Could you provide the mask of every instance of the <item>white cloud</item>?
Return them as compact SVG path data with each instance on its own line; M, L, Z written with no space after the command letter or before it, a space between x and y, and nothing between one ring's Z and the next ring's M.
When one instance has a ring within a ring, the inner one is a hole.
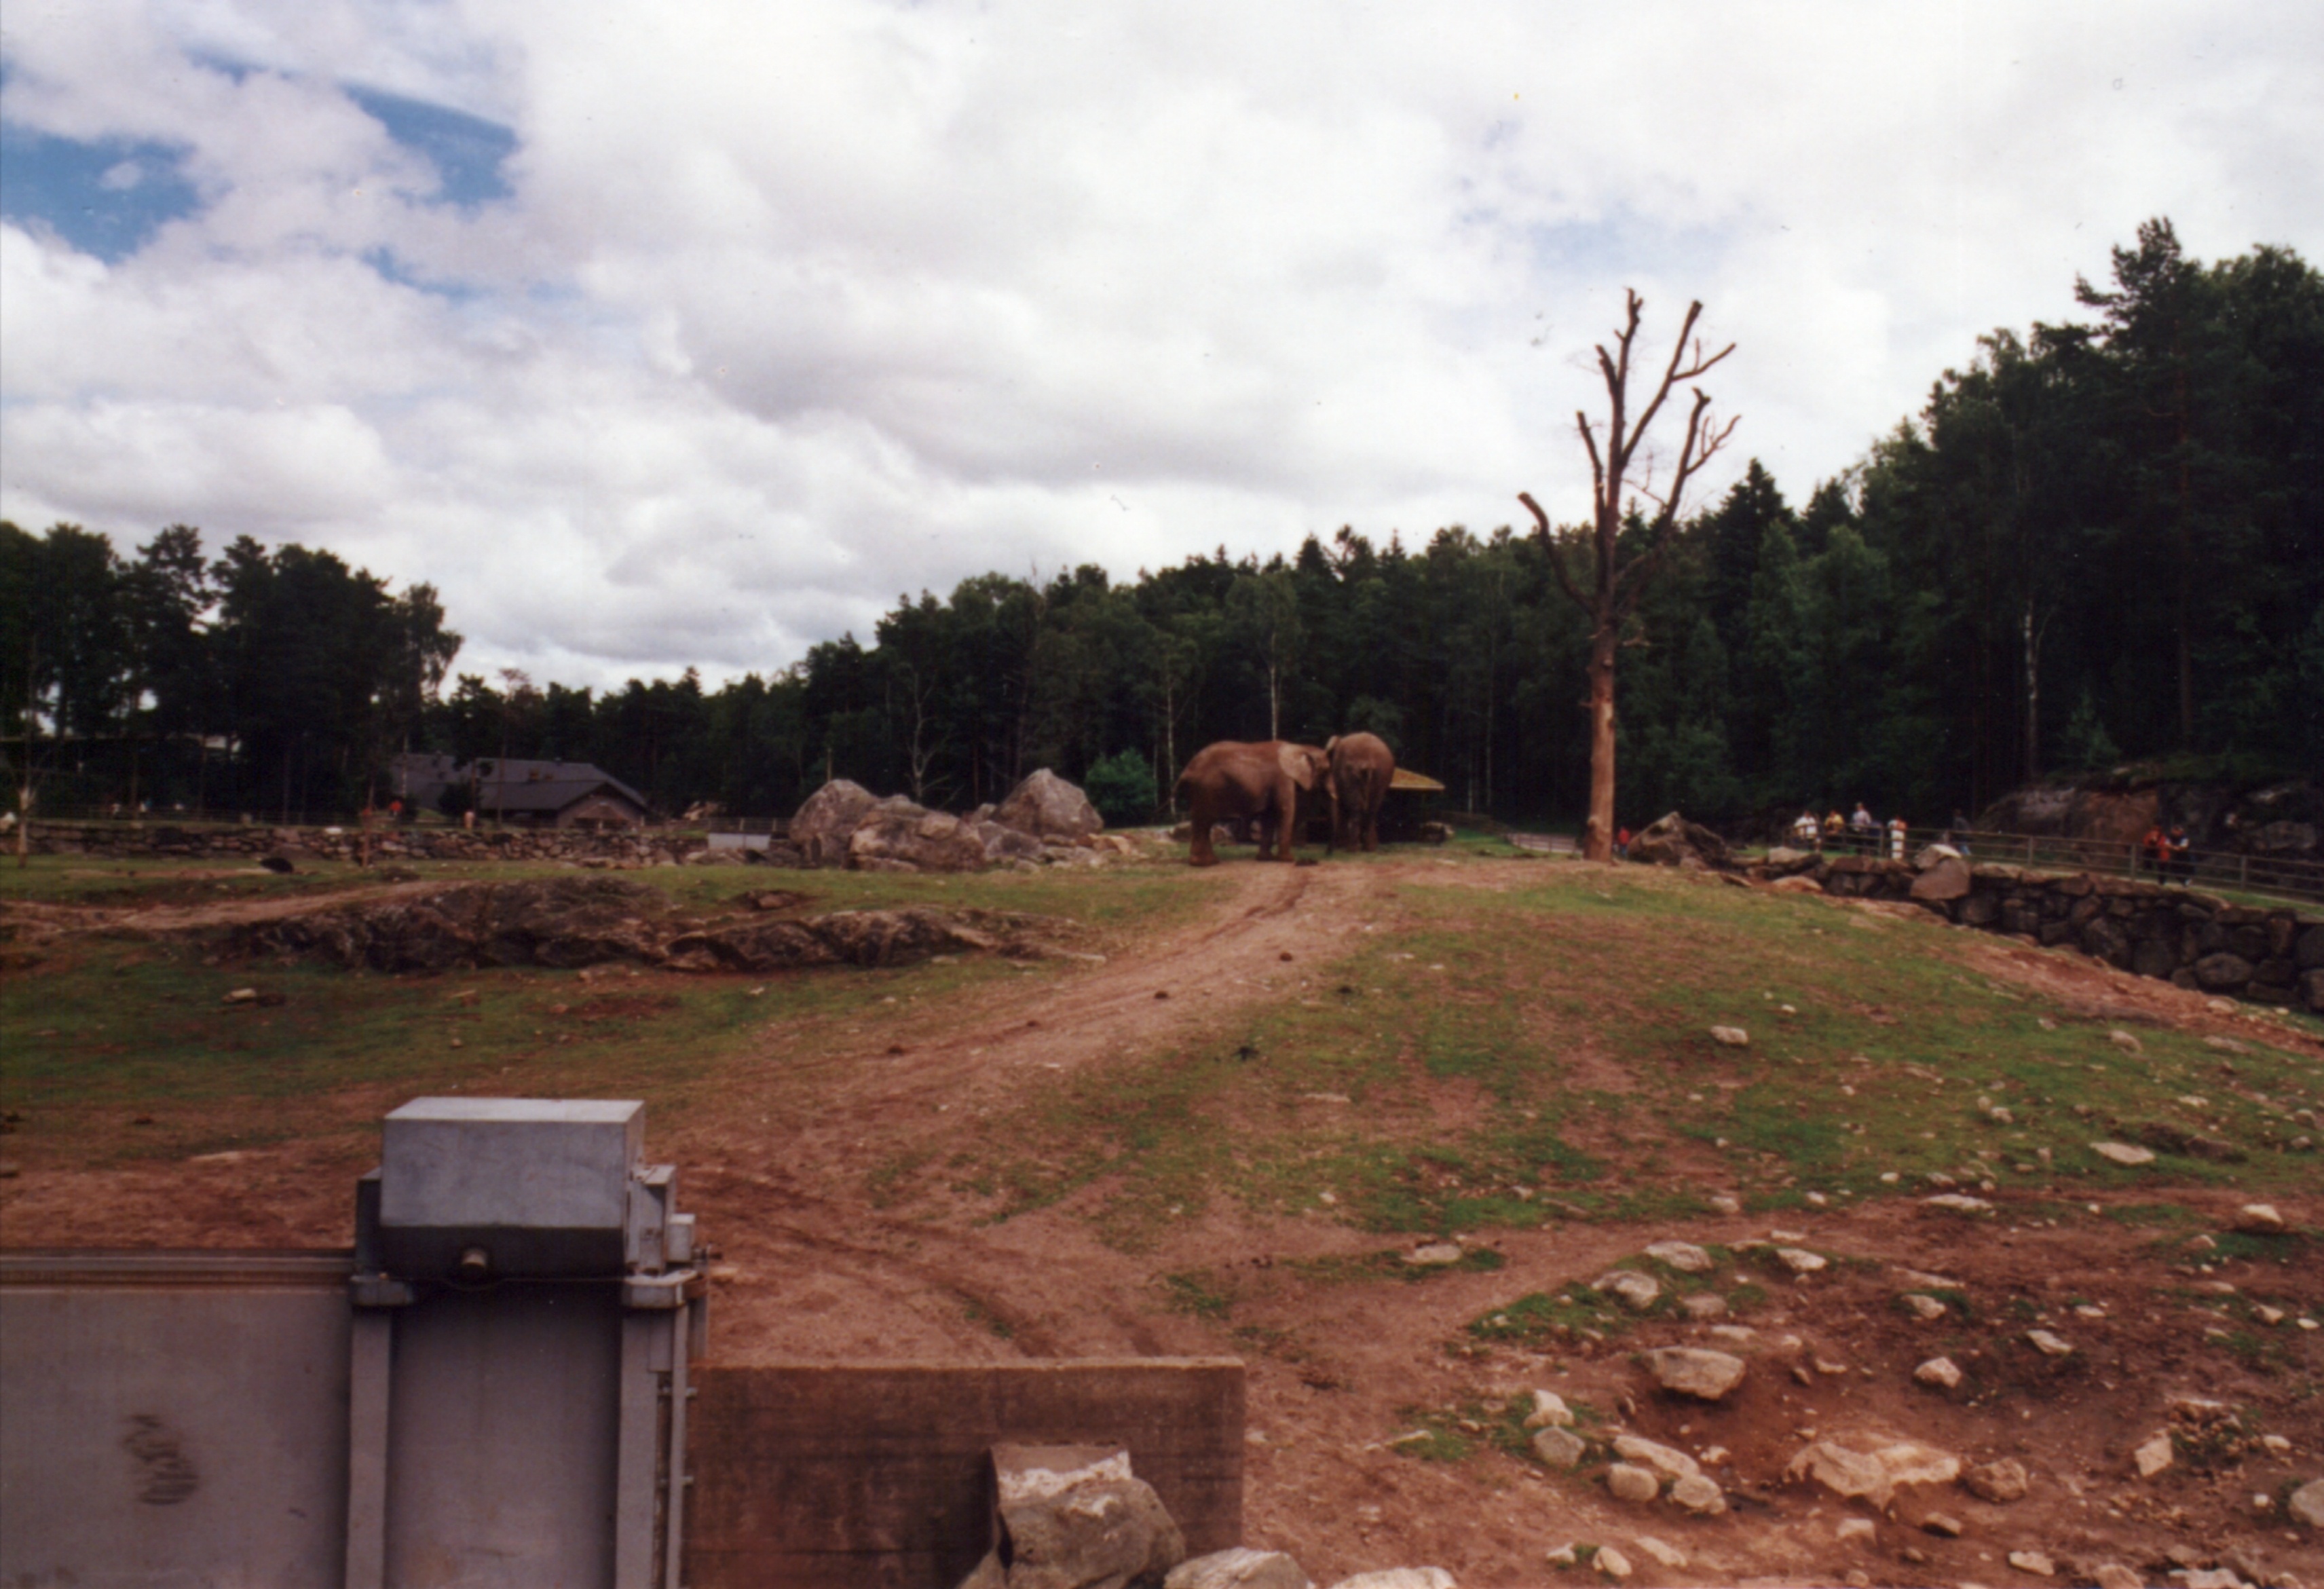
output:
M1520 487L1570 517L1585 492L1569 416L1597 399L1587 354L1637 284L1659 343L1699 296L1708 335L1740 345L1710 384L1794 500L1862 454L1988 328L2074 314L2071 283L2158 213L2204 258L2267 241L2324 251L2324 19L2306 5L1770 6L1146 7L709 4L659 8L493 0L131 0L10 17L6 115L54 135L180 146L204 207L108 267L32 224L0 236L0 511L34 525L64 516L139 540L167 521L306 541L443 591L471 668L515 663L579 683L701 663L710 676L779 666L920 587L1098 560L1122 576L1214 548L1287 550L1303 532L1510 522ZM465 209L435 202L438 174L344 91L379 88L510 125L509 199Z

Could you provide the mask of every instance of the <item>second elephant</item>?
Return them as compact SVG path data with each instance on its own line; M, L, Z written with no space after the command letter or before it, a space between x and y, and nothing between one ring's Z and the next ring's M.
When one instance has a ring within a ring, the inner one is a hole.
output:
M1397 768L1394 755L1384 741L1370 733L1359 733L1333 738L1325 745L1329 781L1334 804L1332 845L1374 853L1379 845L1379 819Z

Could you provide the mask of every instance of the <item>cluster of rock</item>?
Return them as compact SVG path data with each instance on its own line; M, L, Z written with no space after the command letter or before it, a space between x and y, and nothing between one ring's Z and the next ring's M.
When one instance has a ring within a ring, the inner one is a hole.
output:
M1314 1589L1309 1577L1288 1554L1239 1547L1190 1557L1181 1531L1153 1489L1132 1473L1129 1452L1118 1446L1000 1446L992 1448L994 1505L991 1522L991 1549L959 1584L959 1589ZM1457 1589L1451 1573L1425 1566L1370 1572L1339 1580L1332 1589Z
M625 878L592 876L501 882L459 883L241 926L229 938L228 955L317 960L350 969L405 973L511 965L570 969L619 961L675 972L761 972L834 965L869 966L910 964L941 953L996 950L1019 956L1041 952L1019 936L1023 924L1005 916L973 911L948 914L923 908L840 911L815 917L779 916L761 910L706 919L675 912L662 892Z
M1024 778L1001 802L980 807L964 818L935 811L899 795L880 799L849 780L829 781L805 802L789 823L787 835L756 857L776 864L872 871L957 873L1000 865L1100 864L1111 857L1136 853L1128 838L1102 834L1103 820L1080 789L1045 768Z
M1946 846L1932 845L1910 862L1864 856L1823 856L1779 847L1748 871L1753 879L1778 884L1794 878L1831 895L1910 901L1961 925L2077 948L2125 970L2218 995L2324 1012L2324 915L2285 907L2243 907L2188 889L2124 878L2043 872L2009 865L1976 865Z
M641 829L598 831L577 828L468 830L457 827L392 827L374 829L368 836L368 855L374 863L401 860L502 862L546 861L621 865L669 864L702 849L704 841L699 835ZM366 835L355 827L297 827L258 825L205 827L134 824L72 825L36 822L30 845L35 853L83 855L106 858L203 859L287 856L305 860L355 861L364 853Z
M1677 867L1687 870L1723 870L1732 863L1727 843L1715 832L1673 811L1651 824L1632 838L1627 856L1633 862Z

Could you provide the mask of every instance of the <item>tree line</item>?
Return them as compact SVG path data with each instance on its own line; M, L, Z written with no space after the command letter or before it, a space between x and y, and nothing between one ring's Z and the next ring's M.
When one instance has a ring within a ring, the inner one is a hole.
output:
M126 559L84 529L0 530L0 698L15 704L8 747L84 806L116 799L254 810L353 810L396 750L594 761L672 814L706 800L739 814L786 813L831 775L966 809L1043 764L1101 790L1117 819L1167 807L1173 773L1204 743L1375 731L1466 807L1514 818L1571 818L1588 797L1590 621L1560 591L1550 544L1582 559L1596 522L1534 532L1446 527L1414 542L1344 529L1267 560L1219 550L1119 584L1093 566L1033 581L993 573L898 602L869 635L820 642L795 665L706 688L696 672L605 691L449 671L459 645L429 586L401 590L325 552L237 540L209 562L193 529L173 525ZM1720 500L1673 527L1620 631L1619 819L1634 827L1673 808L1710 822L1861 800L1925 821L1980 806L2034 775L2163 758L2236 778L2314 771L2324 756L2324 282L2292 251L2264 246L2210 265L2186 257L2165 220L2116 251L2107 284L2077 283L2087 319L1994 333L1854 467L1793 502L1756 460ZM1655 526L1633 510L1617 532L1624 558L1646 550Z

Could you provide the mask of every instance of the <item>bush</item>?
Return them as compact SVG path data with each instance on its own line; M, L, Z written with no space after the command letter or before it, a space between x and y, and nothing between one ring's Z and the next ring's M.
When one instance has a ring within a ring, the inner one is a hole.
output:
M1157 808L1156 789L1150 766L1139 753L1126 750L1092 765L1084 781L1084 792L1110 827L1138 825L1152 819Z

